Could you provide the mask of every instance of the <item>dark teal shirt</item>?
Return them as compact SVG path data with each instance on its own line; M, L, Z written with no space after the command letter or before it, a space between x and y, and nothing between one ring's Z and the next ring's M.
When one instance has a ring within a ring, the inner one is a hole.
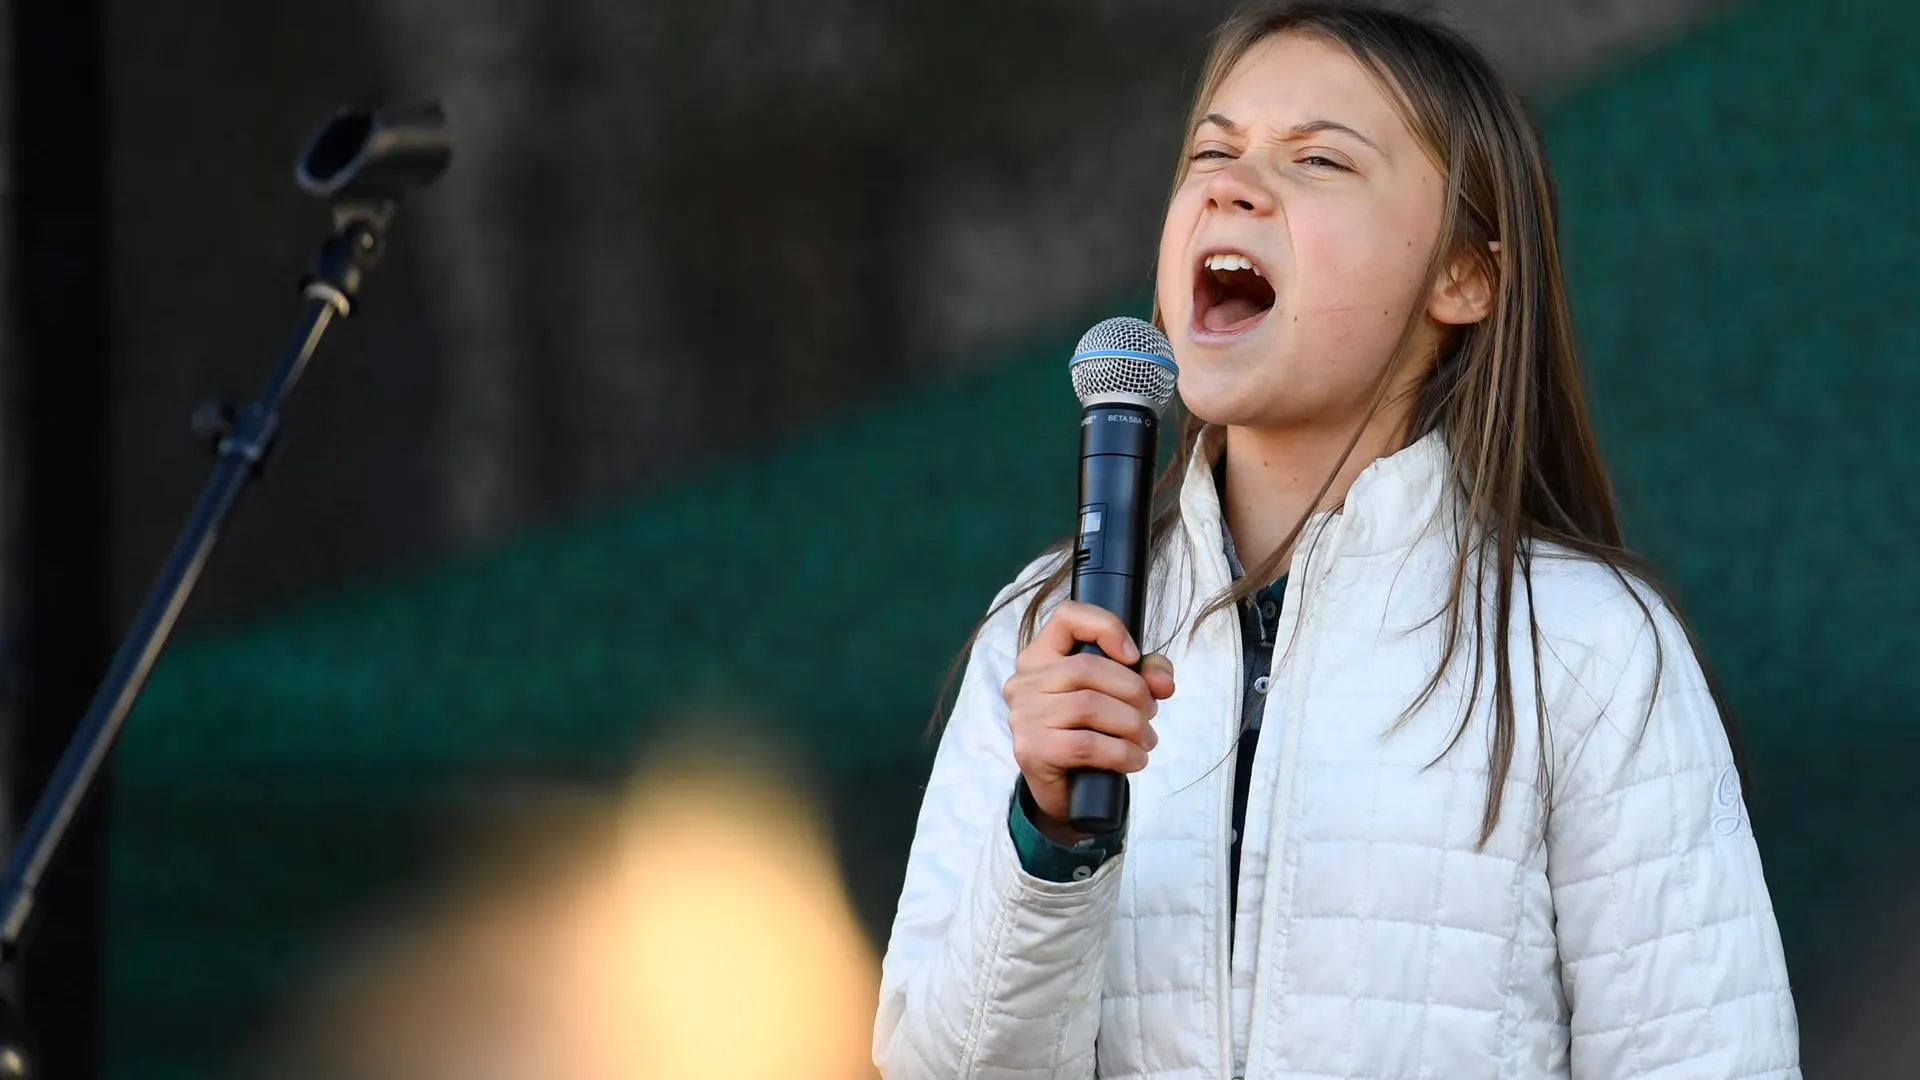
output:
M1032 822L1038 811L1022 776L1017 780L1009 817L1011 836L1022 867L1027 874L1042 880L1064 883L1088 878L1108 859L1119 853L1123 845L1124 828L1081 840L1071 846L1063 845L1044 835Z

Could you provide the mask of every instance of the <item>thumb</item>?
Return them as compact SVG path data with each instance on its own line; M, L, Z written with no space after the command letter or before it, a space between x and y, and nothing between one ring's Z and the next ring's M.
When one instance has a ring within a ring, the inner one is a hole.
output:
M1162 654L1152 653L1142 657L1139 670L1154 698L1158 700L1169 698L1175 691L1174 669L1170 660Z

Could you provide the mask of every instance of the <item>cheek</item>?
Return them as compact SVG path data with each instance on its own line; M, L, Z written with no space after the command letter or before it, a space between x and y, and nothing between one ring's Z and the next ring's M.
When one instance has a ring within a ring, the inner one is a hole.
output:
M1164 222L1156 271L1156 282L1162 306L1171 311L1185 311L1191 302L1192 284L1189 269L1186 262L1188 249L1198 214L1197 201L1183 190L1171 202Z
M1305 378L1323 393L1344 400L1369 395L1409 316L1425 252L1406 245L1406 239L1363 217L1318 216L1310 221L1296 218L1293 239L1301 265L1313 268L1311 274L1303 274L1295 300L1298 321L1292 328Z
M1409 306L1423 290L1421 280L1426 262L1426 252L1409 232L1376 220L1329 215L1295 223L1294 242L1301 264L1315 268L1301 283L1304 294L1298 309L1329 317L1351 333L1367 334L1367 328L1385 325L1397 330L1409 312Z

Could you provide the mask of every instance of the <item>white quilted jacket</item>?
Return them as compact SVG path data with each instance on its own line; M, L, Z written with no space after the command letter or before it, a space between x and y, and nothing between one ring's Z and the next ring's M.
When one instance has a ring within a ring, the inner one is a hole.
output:
M1023 873L1006 821L1016 772L1001 686L1012 671L1021 598L993 619L977 642L927 787L883 971L874 1058L888 1080L1451 1078L1799 1077L1797 1027L1778 933L1726 738L1697 666L1672 615L1654 603L1665 658L1655 702L1653 634L1627 590L1605 570L1574 558L1537 558L1532 601L1543 634L1539 680L1549 710L1547 787L1535 785L1541 747L1532 710L1535 671L1522 611L1512 637L1518 742L1500 825L1485 849L1475 850L1485 791L1490 675L1475 704L1475 725L1456 751L1428 769L1453 732L1470 678L1462 672L1400 731L1387 732L1437 661L1450 559L1445 445L1433 436L1370 467L1292 567L1248 811L1236 929L1230 940L1227 879L1232 760L1240 688L1238 625L1230 612L1208 620L1191 644L1182 621L1229 581L1210 463L1197 459L1182 496L1184 531L1150 609L1146 648L1165 647L1178 685L1155 721L1160 741L1134 785L1126 851L1085 880L1058 885Z

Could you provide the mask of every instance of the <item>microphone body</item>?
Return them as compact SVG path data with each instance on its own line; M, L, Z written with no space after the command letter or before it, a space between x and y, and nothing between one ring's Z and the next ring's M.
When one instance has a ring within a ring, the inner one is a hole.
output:
M1103 608L1119 617L1137 645L1142 639L1149 568L1149 525L1160 428L1164 411L1172 399L1177 375L1170 344L1160 330L1140 320L1122 317L1098 323L1082 338L1070 366L1075 391L1082 404L1078 517L1071 586L1071 599ZM1123 773L1080 768L1069 775L1068 822L1077 831L1096 834L1118 830L1126 820L1129 786ZM1073 651L1101 653L1096 645L1081 642Z
M1153 473L1157 458L1158 417L1148 409L1128 404L1095 404L1084 411L1081 431L1080 524L1074 557L1071 598L1117 614L1138 644L1144 620ZM1103 770L1076 770L1069 779L1069 825L1082 832L1101 833L1117 830L1125 820L1128 786L1125 775ZM1103 654L1096 644L1082 642L1074 652Z

